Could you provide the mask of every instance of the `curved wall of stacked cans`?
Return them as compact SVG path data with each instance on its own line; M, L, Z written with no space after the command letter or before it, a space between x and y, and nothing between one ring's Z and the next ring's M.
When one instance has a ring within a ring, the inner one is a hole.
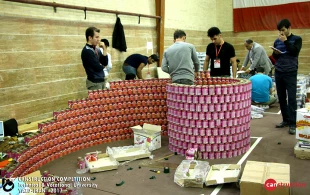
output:
M229 158L243 154L249 149L250 145L251 93L251 85L250 81L242 79L218 78L199 78L195 83L200 85L186 86L187 85L167 84L167 101L168 111L167 115L168 123L169 149L180 154L185 155L187 149L192 148L198 148L200 158L205 159L212 159Z
M25 143L29 146L8 153L8 157L12 157L19 163L8 170L1 171L1 176L12 177L16 177L28 174L38 169L45 164L58 158L81 149L104 143L133 138L133 133L130 127L137 125L143 125L143 123L148 123L162 126L162 135L167 135L167 125L166 84L172 81L169 79L151 79L147 80L119 81L110 83L111 90L101 90L89 91L88 98L80 100L68 101L69 109L53 112L54 120L39 124L38 127L41 132L31 136L25 136Z

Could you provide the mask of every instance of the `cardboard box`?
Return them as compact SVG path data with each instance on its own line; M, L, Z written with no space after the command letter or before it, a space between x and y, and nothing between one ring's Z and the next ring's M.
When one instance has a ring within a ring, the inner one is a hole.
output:
M170 78L170 75L168 73L164 72L163 72L161 67L157 67L157 72L158 78Z
M134 132L134 145L143 145L145 144L147 148L151 151L161 148L161 126L144 123L143 127L140 126L140 125L132 127L131 128Z
M98 159L95 161L93 161L89 162L85 157L85 160L86 164L89 169L90 173L101 172L111 170L118 169L119 163L113 158L107 154L105 153L99 153L98 155Z
M150 151L144 146L138 145L140 146L133 146L115 147L111 147L113 148L107 147L107 154L113 158L117 161L129 161L144 158L149 158L151 155Z
M306 148L303 148L299 147L299 143L297 143L294 148L294 152L296 156L296 158L303 159L310 159L310 149Z
M310 113L306 108L302 108L297 110L296 127L296 139L304 141L310 142Z
M267 191L265 188L265 184L266 180L271 179L276 180L277 184L281 183L290 183L290 164L271 163L254 161L247 161L241 178L240 185L240 194L243 195L290 195L291 193L289 187L277 187L272 191Z
M238 182L241 169L241 165L233 164L220 164L216 165L212 165L210 170L206 178L205 184L207 185L205 186L221 184L225 183Z
M210 168L209 163L205 161L187 160L183 160L179 166L177 168L174 175L174 182L178 185L182 187L194 187L203 188L206 176Z

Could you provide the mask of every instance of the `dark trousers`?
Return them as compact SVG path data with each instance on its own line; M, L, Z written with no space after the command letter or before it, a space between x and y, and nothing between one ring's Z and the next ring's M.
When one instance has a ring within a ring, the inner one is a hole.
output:
M194 85L194 82L188 79L179 79L172 82L175 83L187 85Z
M275 81L276 83L277 93L279 100L280 107L282 115L283 121L288 122L290 126L296 126L296 111L297 107L296 96L297 89L296 91L297 83L297 71L291 72L283 72L275 71ZM287 98L288 96L288 100L287 102Z

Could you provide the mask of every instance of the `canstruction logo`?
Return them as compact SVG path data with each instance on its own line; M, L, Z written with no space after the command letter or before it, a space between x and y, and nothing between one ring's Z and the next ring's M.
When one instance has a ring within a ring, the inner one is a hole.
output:
M277 183L276 180L272 179L267 179L264 186L267 191L273 191L277 188L293 188L306 187L306 183L293 182L285 183L281 182Z
M3 191L8 192L10 192L14 187L14 183L8 179L2 178L2 180L0 188L3 188Z

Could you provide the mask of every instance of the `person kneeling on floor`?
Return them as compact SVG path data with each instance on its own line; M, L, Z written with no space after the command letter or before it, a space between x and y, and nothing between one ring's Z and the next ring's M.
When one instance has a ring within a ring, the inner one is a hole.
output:
M275 103L276 102L276 98L272 96L271 97L272 91L272 79L268 76L264 74L264 67L257 67L256 70L256 74L248 79L251 80L252 84L252 102L254 102L254 104L265 105L271 105Z

